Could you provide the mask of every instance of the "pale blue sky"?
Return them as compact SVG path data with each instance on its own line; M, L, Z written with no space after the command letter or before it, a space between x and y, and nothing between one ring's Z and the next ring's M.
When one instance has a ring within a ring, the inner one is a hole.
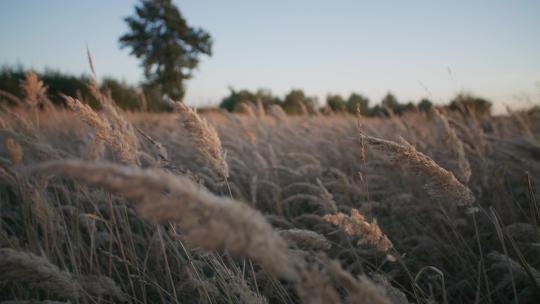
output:
M281 96L293 88L300 88L322 100L327 93L349 94L352 90L367 95L374 102L378 102L389 89L402 101L413 100L426 96L440 102L446 101L459 91L466 90L493 99L500 109L502 104L523 105L516 97L526 95L537 104L540 100L540 1L314 1L256 1L229 1L183 0L175 2L191 25L205 28L215 38L214 55L203 60L194 78L188 82L187 103L193 105L217 104L228 92L228 86L251 89L266 88ZM48 67L79 74L88 72L85 50L87 44L91 48L98 76L113 76L134 83L142 80L142 71L136 59L128 55L128 50L119 50L118 37L128 29L122 19L133 12L134 0L96 1L62 0L36 1L23 0L12 1L0 1L0 64L20 63L39 70Z

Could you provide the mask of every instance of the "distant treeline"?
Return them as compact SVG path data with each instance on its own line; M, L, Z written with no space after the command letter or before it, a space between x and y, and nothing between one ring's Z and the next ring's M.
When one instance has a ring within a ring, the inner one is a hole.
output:
M254 92L247 90L236 90L231 87L229 95L223 98L219 107L232 112L240 112L245 110L245 105L261 103L265 108L271 105L280 105L286 113L292 115L321 112L326 113L359 113L365 116L377 116L400 115L409 111L421 111L428 112L433 106L433 102L425 97L416 103L411 101L407 102L401 102L390 92L377 104L371 105L370 101L366 96L356 93L352 93L347 97L335 94L328 94L324 104L319 103L317 98L306 95L303 90L292 90L282 98L274 95L268 90L261 89ZM133 111L149 111L156 112L169 110L167 104L163 102L162 93L155 87L147 86L137 87L112 78L104 78L99 87L110 95L121 108ZM88 85L90 78L84 75L76 76L52 70L46 70L42 73L37 73L48 89L48 96L51 101L58 105L64 104L61 94L77 97L87 102L92 106L99 105L93 98ZM2 67L0 71L0 93L6 92L20 98L24 98L21 84L25 78L25 70L21 67ZM445 106L453 110L481 113L489 113L492 105L488 100L468 94L459 94ZM0 103L9 102L9 98L1 98L7 94L0 94Z
M220 107L232 112L240 112L245 110L243 104L253 104L262 103L266 108L270 105L280 105L286 113L292 115L299 114L320 112L325 113L349 113L354 114L359 113L364 116L380 116L401 115L409 111L419 111L428 112L434 105L432 101L427 98L422 99L416 103L412 101L404 103L400 102L392 93L388 92L383 99L379 103L372 106L370 100L366 96L353 92L348 97L344 97L338 94L331 94L327 95L324 105L320 105L316 97L307 96L302 90L292 90L282 99L274 95L268 90L258 90L254 92L247 90L235 90L230 87L230 94L222 100ZM468 94L458 94L445 106L452 110L467 112L472 112L480 114L490 113L492 104L491 102L485 99Z

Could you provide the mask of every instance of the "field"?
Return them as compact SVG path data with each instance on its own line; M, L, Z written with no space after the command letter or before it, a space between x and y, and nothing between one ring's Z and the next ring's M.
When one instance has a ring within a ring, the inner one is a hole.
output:
M221 112L197 113L182 104L174 104L175 112L164 114L127 113L119 110L108 96L94 90L103 110L95 112L79 100L66 96L67 110L38 103L42 91L38 82L32 87L27 85L27 97L18 107L2 108L0 120L0 299L8 303L39 303L45 300L80 303L530 303L540 302L540 246L538 197L540 172L539 111L522 111L499 117L451 111L414 112L387 118L367 118L350 115L319 115L287 116L277 108L250 107L244 115Z

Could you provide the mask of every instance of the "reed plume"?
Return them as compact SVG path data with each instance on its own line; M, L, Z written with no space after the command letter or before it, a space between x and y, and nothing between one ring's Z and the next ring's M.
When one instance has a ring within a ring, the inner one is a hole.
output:
M89 185L98 186L137 202L136 209L141 216L155 223L176 223L184 233L182 237L191 244L206 250L227 250L237 255L249 257L256 261L268 272L283 278L292 279L296 277L292 260L288 256L286 244L260 213L243 204L230 199L215 196L187 178L172 175L160 170L144 170L110 164L90 163L79 161L63 161L46 163L37 167L37 171L64 175Z
M25 79L21 86L23 93L25 97L25 101L29 104L31 108L37 108L40 102L47 100L46 96L47 88L34 72L30 71L25 74Z
M130 164L138 164L137 152L138 148L138 140L130 123L125 120L114 106L110 104L103 104L104 115L100 115L87 105L74 98L64 96L67 105L71 109L89 126L95 130L95 137L93 142L87 155L87 159L92 160L97 160L100 156L103 144L106 143L118 156L123 163Z
M324 202L326 211L331 213L335 213L339 210L337 210L337 206L332 194L329 192L321 181L321 180L317 178L316 180L318 185L319 186L322 200Z
M23 150L20 144L16 142L13 138L6 138L4 141L4 145L9 158L12 163L12 164L17 165L22 163L23 159Z
M68 272L60 270L57 266L49 262L46 258L35 255L31 253L19 251L3 247L0 251L0 280L4 282L26 284L31 287L49 292L63 298L74 299L78 299L79 295L80 286Z
M338 227L349 236L354 236L359 237L358 245L362 245L366 244L374 247L378 250L385 253L393 248L393 244L384 233L383 233L375 220L370 224L359 211L353 208L350 215L351 216L341 213L323 216L324 220Z
M139 141L134 128L130 122L126 120L122 114L120 109L111 102L102 105L103 111L111 126L112 136L115 143L111 142L109 144L114 147L122 162L126 164L139 164L139 160L137 154L139 147Z
M229 171L225 153L222 148L221 141L215 129L208 123L206 119L199 116L196 111L180 102L174 102L175 111L180 114L180 119L199 152L203 158L210 166L214 170L223 177L226 178L229 176Z
M86 157L89 160L98 160L101 155L104 143L115 143L114 138L112 136L111 127L107 119L101 116L97 113L88 105L83 103L76 99L66 96L64 96L67 106L79 116L79 118L95 131L94 140L90 147Z
M448 147L452 152L456 158L457 165L456 166L455 174L459 181L465 184L469 182L472 173L470 165L466 155L463 143L461 139L457 135L453 127L449 123L447 119L443 114L438 111L434 111L441 122L448 137L450 144Z
M47 88L34 72L29 71L25 75L25 79L21 85L22 90L25 97L24 99L29 109L33 112L35 126L39 126L39 109L40 105L49 109L50 110L54 110L52 103L47 97Z
M263 102L261 98L258 98L257 101L256 105L257 113L256 113L258 118L261 119L263 119L265 116L266 118L266 113L265 108Z
M425 178L424 188L430 196L443 202L452 210L456 206L469 206L474 203L475 198L471 190L459 182L453 174L440 166L428 156L418 151L411 145L404 140L402 145L391 141L365 135L362 135L364 142L374 149L390 156L390 160L394 163L408 166L413 172L422 176Z
M243 102L239 104L240 111L245 114L249 117L252 118L256 118L257 116L253 108L253 106L251 103Z
M365 276L361 276L356 278L342 268L338 261L330 261L328 264L328 268L331 274L335 279L338 282L347 290L348 294L347 303L359 303L382 304L392 304L388 298L384 289L378 286Z
M331 245L329 241L322 235L310 230L300 229L289 229L278 232L287 242L288 242L294 245L303 250L325 250L330 249Z
M277 105L273 104L275 105L269 105L268 110L268 114L272 117L277 121L279 122L283 122L287 120L287 115L281 106Z

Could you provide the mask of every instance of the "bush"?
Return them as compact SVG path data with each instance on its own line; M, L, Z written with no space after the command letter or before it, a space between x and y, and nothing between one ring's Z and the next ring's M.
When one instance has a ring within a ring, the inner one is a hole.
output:
M102 90L109 91L113 100L114 100L117 105L124 109L129 110L138 110L142 109L139 94L136 88L127 84L124 82L120 82L111 78L107 78L103 80L101 87Z
M287 114L308 114L315 113L317 104L316 98L306 96L303 90L295 90L293 89L287 94L283 103L283 108Z
M335 112L345 112L347 108L346 102L345 101L342 96L329 94L326 99L327 105Z
M364 116L368 115L369 107L369 99L366 97L362 95L354 93L352 93L349 97L347 101L347 111L350 113L354 114L359 110L360 114Z
M58 71L48 69L41 73L36 73L47 87L48 97L55 105L64 105L62 94L79 98L89 103L92 108L99 108L99 103L92 95L88 86L89 79L86 75L76 76L62 73ZM161 111L166 110L161 102L161 91L155 87L145 86L142 90L136 87L112 78L105 78L100 85L101 90L110 92L112 98L120 108L127 110L141 110L140 94L144 91L148 111ZM0 71L0 89L23 99L23 93L20 85L25 78L25 71L22 66L14 67L10 67L4 66Z
M419 102L418 107L418 109L423 112L428 112L432 109L433 105L433 103L428 99L424 98Z
M272 94L270 90L260 89L255 92L250 91L245 89L238 91L231 87L229 96L223 98L221 103L219 107L227 110L231 112L236 111L240 108L240 103L251 103L256 104L260 100L265 107L272 104L280 104L282 103L280 99Z
M484 98L477 97L467 93L460 93L452 100L449 106L450 110L459 111L463 113L478 114L489 114L491 111L492 103Z

